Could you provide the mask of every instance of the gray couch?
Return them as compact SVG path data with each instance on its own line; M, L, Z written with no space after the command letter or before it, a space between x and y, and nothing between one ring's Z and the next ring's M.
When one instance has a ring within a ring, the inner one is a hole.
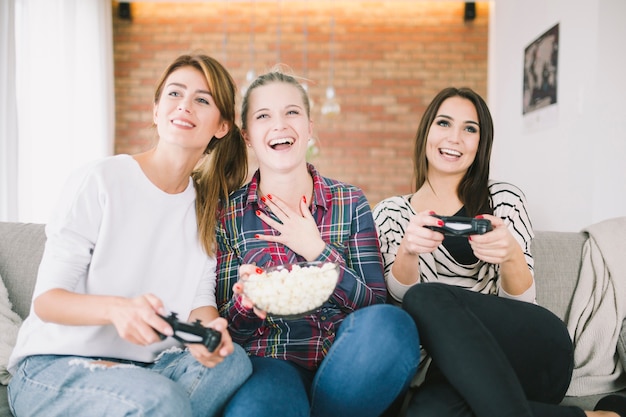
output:
M583 233L538 231L532 249L535 260L535 274L538 296L538 303L548 308L563 319L567 314L572 296L576 288L581 261L582 248L587 236ZM29 313L30 302L39 262L41 258L45 241L44 226L40 224L14 223L0 222L0 274L9 292L9 297L15 311L23 318ZM569 397L564 400L565 404L578 405L591 410L601 395L580 397ZM2 386L0 390L0 417L11 416L6 399L6 387Z

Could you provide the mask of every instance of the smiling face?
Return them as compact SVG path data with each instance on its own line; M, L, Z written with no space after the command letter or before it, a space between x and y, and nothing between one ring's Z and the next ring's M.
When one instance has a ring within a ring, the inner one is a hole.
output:
M245 126L243 132L246 142L252 147L258 160L260 167L270 167L276 170L284 171L306 164L306 154L308 141L312 132L312 122L308 116L301 92L296 86L285 82L277 81L254 87L248 96Z
M160 141L188 149L204 152L210 140L214 137L221 138L228 132L229 128L228 124L222 120L221 113L216 105L206 79L200 71L189 66L185 66L175 70L166 79L159 98L154 107L153 112L154 122L157 127Z
M426 149L426 157L428 161L428 176L435 174L455 174L464 175L475 159L480 141L480 130L476 108L470 100L457 96L448 98L442 102L430 127L427 138Z

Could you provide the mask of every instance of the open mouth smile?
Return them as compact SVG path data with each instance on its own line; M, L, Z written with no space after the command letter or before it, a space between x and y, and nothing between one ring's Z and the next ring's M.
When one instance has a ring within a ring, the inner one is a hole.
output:
M273 149L277 150L282 149L289 147L293 145L295 141L291 138L276 138L278 139L274 139L269 142L269 146Z

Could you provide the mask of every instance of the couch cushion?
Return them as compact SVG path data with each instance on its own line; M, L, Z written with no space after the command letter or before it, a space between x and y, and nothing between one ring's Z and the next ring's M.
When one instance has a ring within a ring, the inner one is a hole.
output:
M538 231L533 242L531 250L535 261L535 278L537 290L537 300L538 304L547 308L565 321L570 307L570 302L578 281L583 245L586 240L586 235L582 233L564 232Z
M38 269L43 253L45 238L44 224L0 222L0 274L9 293L9 297L15 311L23 318L27 316L30 309L30 305Z
M0 384L7 385L10 379L10 375L7 369L9 358L15 345L17 334L22 321L19 315L12 310L12 305L8 296L7 290L0 274Z

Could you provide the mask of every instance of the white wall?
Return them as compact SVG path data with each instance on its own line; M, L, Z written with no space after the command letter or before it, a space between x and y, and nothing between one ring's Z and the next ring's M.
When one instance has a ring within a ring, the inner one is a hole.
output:
M6 216L0 220L47 223L70 173L90 161L113 154L114 124L114 93L112 12L110 0L11 0L16 6L15 42L16 46L15 67L17 122L17 218Z
M626 215L626 23L626 0L502 0L492 2L489 52L488 101L493 114L496 134L492 158L492 177L514 183L525 192L534 226L538 230L577 231L590 224L609 218ZM559 27L559 50L556 124L529 131L525 126L522 105L524 48L557 23Z

